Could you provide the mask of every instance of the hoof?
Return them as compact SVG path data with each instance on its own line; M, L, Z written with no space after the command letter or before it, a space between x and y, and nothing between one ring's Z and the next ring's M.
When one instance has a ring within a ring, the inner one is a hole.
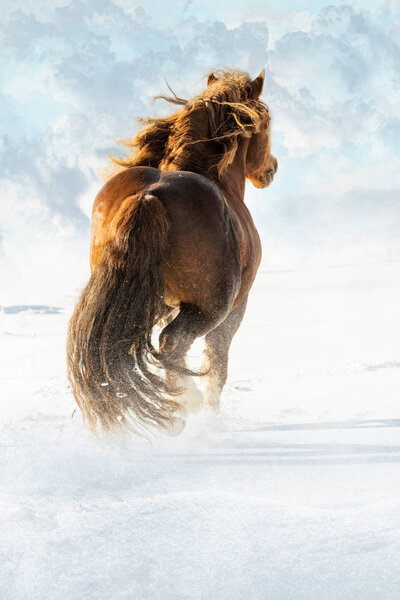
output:
M187 390L183 395L182 402L183 409L186 414L196 414L200 412L204 406L204 401L202 392L197 388L193 386Z
M185 429L186 425L186 420L184 417L180 416L176 416L170 426L164 430L165 435L169 436L170 437L175 437L181 434L184 429Z
M205 406L207 410L211 410L217 413L219 412L220 402L221 388L217 381L211 378L207 378L204 383L204 395L206 399Z

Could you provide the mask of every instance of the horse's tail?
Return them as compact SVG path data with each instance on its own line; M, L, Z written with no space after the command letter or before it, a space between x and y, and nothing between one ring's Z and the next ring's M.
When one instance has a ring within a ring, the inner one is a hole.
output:
M169 387L162 377L150 370L150 365L155 362L151 338L153 326L164 315L164 280L162 263L168 237L169 221L165 207L159 199L148 193L127 198L110 225L110 239L102 259L94 270L86 287L82 293L69 323L67 347L68 375L74 395L86 421L94 430L98 422L105 430L120 425L166 428L173 423L181 405L172 397L177 391Z

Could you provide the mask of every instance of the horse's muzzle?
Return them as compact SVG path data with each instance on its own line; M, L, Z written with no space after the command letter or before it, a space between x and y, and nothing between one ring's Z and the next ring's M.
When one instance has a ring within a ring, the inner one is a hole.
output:
M264 177L266 184L264 187L268 186L273 180L276 173L278 169L278 162L276 158L272 156L272 167L268 168L264 173Z
M261 176L257 177L250 177L250 180L256 188L260 188L261 189L266 187L270 185L274 178L276 171L275 169L267 169Z
M270 185L278 168L278 162L275 157L271 157L271 165L264 171L258 174L247 175L249 179L255 187L261 189L266 187Z

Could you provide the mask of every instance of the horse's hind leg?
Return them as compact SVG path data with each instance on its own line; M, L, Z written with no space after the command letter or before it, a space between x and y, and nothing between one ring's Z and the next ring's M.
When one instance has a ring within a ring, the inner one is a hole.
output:
M208 333L205 337L204 361L201 369L208 372L204 379L204 389L206 405L215 409L219 408L220 395L226 382L228 371L228 353L232 340L242 321L245 311L247 303L247 296L244 301L226 317L224 321Z
M175 362L175 365L182 369L182 372L178 372L172 368L166 368L165 370L167 383L182 391L176 398L182 406L186 415L190 414L194 414L200 411L204 404L202 391L196 386L192 376L185 374L185 370L187 369L186 356Z
M178 314L163 330L160 335L159 342L159 351L166 365L166 380L174 386L182 388L183 392L181 402L186 412L196 412L202 407L202 393L195 385L191 377L185 375L184 371L186 368L186 355L188 351L195 339L203 335L212 328L215 319L202 311L195 305L182 303ZM177 366L182 372L177 371L173 366ZM167 368L169 360L171 363L171 368Z

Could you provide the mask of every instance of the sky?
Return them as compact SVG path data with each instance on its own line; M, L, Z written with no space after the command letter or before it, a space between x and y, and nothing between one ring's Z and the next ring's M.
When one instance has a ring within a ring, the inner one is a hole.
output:
M397 159L400 147L400 7L396 1L342 4L337 2L283 0L277 9L273 2L210 1L46 0L31 2L1 0L0 39L0 186L2 217L0 224L0 302L38 302L73 296L87 278L91 205L102 184L99 174L107 165L107 154L124 154L115 139L134 135L139 116L168 114L172 107L150 98L166 91L165 77L179 96L191 97L202 89L205 73L218 68L241 68L255 77L264 67L267 71L263 97L272 114L272 149L279 162L279 172L270 188L260 191L248 184L245 197L263 239L263 269L270 270L365 262L395 261L400 259L400 177Z

